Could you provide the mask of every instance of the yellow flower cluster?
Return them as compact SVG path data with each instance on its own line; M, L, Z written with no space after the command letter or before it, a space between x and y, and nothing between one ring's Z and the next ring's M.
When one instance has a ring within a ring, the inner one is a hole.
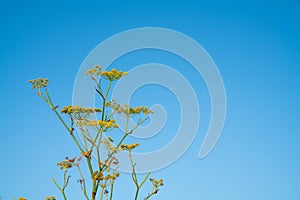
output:
M86 157L90 157L90 156L92 152L90 151L86 151L88 152L81 152L82 156Z
M26 198L22 197L21 197L17 200L28 200Z
M137 106L136 108L130 107L129 109L129 113L132 114L141 114L139 113L148 114L153 113L152 111L145 106Z
M102 172L94 171L92 175L92 179L95 180L103 180L104 177Z
M152 178L150 178L150 180L155 188L159 188L157 187L162 186L165 184L163 184L163 180L162 179L156 180Z
M122 150L126 150L130 151L140 145L137 143L133 144L121 144L120 147Z
M115 171L114 171L112 175L108 174L104 179L105 180L115 180L118 176L119 178L119 172Z
M116 121L112 119L107 121L98 120L94 120L86 123L87 126L96 126L105 127L106 129L113 128L118 128L118 125L114 122Z
M74 163L76 158L74 157L73 159L69 160L68 157L66 159L62 161L57 163L58 166L60 166L60 169L65 169L72 168L73 167L73 163Z
M42 87L46 87L49 81L48 78L43 78L45 79L39 78L37 79L32 79L28 81L28 82L32 84L32 88L34 89L36 88L40 89Z
M65 106L61 109L61 113L68 114L73 114L71 113L78 114L89 114L97 112L101 112L102 111L98 108L86 108L79 106Z
M142 113L145 114L149 114L153 113L148 107L144 106L137 106L136 108L132 107L129 106L129 104L125 104L125 106L123 106L119 104L114 100L113 100L109 102L106 102L106 107L110 107L117 113L123 113L127 116L138 114Z
M111 180L115 180L118 176L119 178L119 172L115 171L114 171L112 175L109 174L104 177L103 173L101 172L96 171L94 172L93 172L92 176L93 180L101 180L99 181L104 180L106 181Z
M103 71L101 75L103 77L107 79L108 80L112 81L120 79L123 75L127 75L129 73L121 71L117 71L117 70L113 68L111 71Z
M152 192L149 194L148 195L145 199L149 199L152 195L157 194L159 190L159 187L164 185L163 182L163 180L162 179L156 180L152 178L150 178L151 183L152 181L153 187Z
M48 196L47 195L46 200L56 200L56 197L54 196Z
M96 66L86 71L86 74L96 75L106 78L108 80L112 81L120 79L123 75L127 75L129 73L125 72L121 71L122 70L118 71L114 68L110 71L101 71L101 67L98 65L96 65Z

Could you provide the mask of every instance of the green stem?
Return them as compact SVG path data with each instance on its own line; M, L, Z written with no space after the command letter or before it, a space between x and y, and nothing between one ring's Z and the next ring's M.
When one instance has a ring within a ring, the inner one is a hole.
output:
M91 163L91 157L89 156L87 157L86 157L88 165L89 170L91 175L93 174L93 169Z
M107 88L106 93L103 99L102 112L102 122L105 118L105 106L107 97L109 93L111 87L112 81L110 81Z
M150 176L150 172L148 172L146 176L142 182L139 186L140 187L144 186L143 185L149 177Z
M110 196L110 200L112 200L113 193L114 183L115 182L112 182L111 187Z
M97 180L96 182L95 191L97 192L98 191L99 183L101 181Z
M69 128L60 115L57 111L53 103L47 90L46 89L46 93L48 100L48 102L47 102L50 107L55 113L61 122L67 130L71 135L78 148L79 148L81 152L85 152L84 151L80 145L78 141L72 132L72 130L73 129Z
M98 145L97 146L97 150L96 148L97 152L97 156L98 162L99 171L101 171L101 157L99 149L101 144L102 136L102 132L101 132Z
M135 200L137 200L140 188L137 188L136 191L135 196Z
M134 180L134 184L135 182L137 189L139 187L138 182L138 181L135 170L135 164L133 162L132 153L131 155L131 150L128 151L131 164L132 168L132 172Z
M110 90L112 81L110 81L108 85L106 93L103 99L102 112L102 121L106 120L105 119L105 108L106 100ZM98 190L98 187L99 183L96 184L96 181L93 181L93 193L96 194ZM100 157L99 149L100 147L99 145L97 148L98 161L99 163L101 162ZM102 200L103 194L103 188L102 191L100 199ZM100 141L102 137L102 129L100 135ZM96 137L95 144L98 137L99 133L98 133ZM97 87L100 88L100 92L101 91L101 87L97 84ZM99 167L100 172L101 172L103 168L101 170L100 164Z
M90 174L92 179L93 179L93 171L94 173L91 163L91 158L92 157L88 156L86 158ZM92 193L92 200L94 200L96 195L96 188L95 184L96 186L96 182L97 181L93 180Z
M52 180L61 193L62 193L64 200L67 200L67 198L64 191L58 184L53 177Z
M79 164L77 167L79 171L80 175L82 179L82 187L83 185L82 191L86 199L87 200L89 200L89 197L87 196L86 189L85 179L81 170L79 166Z
M62 193L64 200L67 200L67 198L63 190Z
M93 181L92 185L93 183L92 188L92 200L95 200L96 195L95 188L96 181L94 179Z
M103 186L102 189L100 199L101 200L103 199L104 190Z

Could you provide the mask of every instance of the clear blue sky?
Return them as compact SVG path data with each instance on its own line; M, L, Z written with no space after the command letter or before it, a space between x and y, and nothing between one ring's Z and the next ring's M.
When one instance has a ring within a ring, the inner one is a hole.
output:
M296 0L278 1L221 1L131 1L125 2L113 1L16 1L0 0L0 47L1 133L0 148L1 155L0 176L0 195L4 200L24 196L34 200L43 199L48 195L60 195L51 181L51 177L60 178L60 173L55 163L67 155L72 156L77 152L68 135L44 103L36 96L27 83L28 79L47 76L51 80L50 84L53 98L60 105L67 105L72 103L72 90L77 71L84 59L92 49L102 41L115 34L129 29L148 26L169 28L183 33L193 38L205 48L217 65L223 78L227 94L227 118L221 138L212 152L203 160L198 160L198 152L209 122L210 102L201 77L189 75L192 85L201 85L194 90L201 101L201 122L198 134L190 149L178 160L170 166L153 173L153 176L165 179L166 184L155 199L254 200L300 200L300 194L300 103L300 2ZM156 93L151 90L150 97L144 98L146 103L164 103L165 94L171 101L167 106L173 117L167 120L167 126L161 134L154 138L150 146L154 149L163 145L170 139L178 123L176 100L168 91L158 87ZM118 63L128 69L135 64L152 61L165 63L179 70L180 59L177 63L166 55L156 56L157 52L145 52L120 59ZM123 174L118 186L120 197L115 200L131 199L130 186L125 182L128 175ZM143 103L143 90L136 92L136 98ZM78 199L79 192L75 192L70 195L72 200ZM71 188L77 188L76 183ZM132 65L126 67L127 62ZM74 175L73 180L78 180Z

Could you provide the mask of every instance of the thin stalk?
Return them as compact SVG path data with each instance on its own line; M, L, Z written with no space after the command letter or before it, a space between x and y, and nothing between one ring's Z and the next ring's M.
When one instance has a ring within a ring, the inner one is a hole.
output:
M87 196L86 189L85 179L79 166L79 164L77 167L79 171L80 175L82 179L82 184L83 186L82 191L86 199L87 200L89 200L89 197Z
M111 87L112 81L109 81L108 87L107 88L106 93L103 99L102 112L102 122L105 118L105 106L107 97L109 93Z
M138 186L140 187L144 186L143 185L149 177L150 176L150 172L148 172L146 176L143 180L141 184Z
M111 185L110 196L110 200L112 200L113 193L114 183L113 181Z
M135 200L137 200L140 188L137 188L135 195Z
M93 179L92 188L92 200L95 200L96 195L95 188L96 181L94 180Z
M84 151L78 141L74 135L73 133L72 135L72 130L73 129L69 128L60 115L57 111L53 103L47 90L46 89L46 93L48 100L48 102L47 102L50 107L55 113L61 122L67 130L71 135L77 146L80 150L81 152L85 152Z
M61 193L62 193L64 200L67 200L67 198L64 191L58 184L53 177L52 180Z
M140 184L138 182L137 176L135 170L135 164L134 164L131 152L131 150L129 150L129 156L132 167L132 178L136 186L136 189L135 200L137 200L140 188L141 188L146 181L150 175L149 171L146 176Z
M128 150L130 160L132 167L132 177L134 184L135 182L136 187L135 200L137 200L140 188L139 184L138 183L137 177L135 171L135 164L133 162L131 151L130 149L129 152Z
M107 90L105 96L102 95L102 93L100 85L97 83L96 83L100 93L99 94L101 95L103 99L102 106L102 121L104 121L105 117L105 106L107 97L109 93L111 87L112 81L110 81L108 85ZM99 183L98 182L95 186L93 181L93 192L97 193ZM100 147L99 145L97 148L98 161L99 163L101 162L100 157L99 149ZM102 188L101 199L102 200L103 194L103 190ZM101 130L100 139L101 141L102 136L102 132ZM99 134L97 134L95 142L95 144L98 137ZM100 164L99 167L100 172L101 172L103 168L101 170Z
M133 177L132 177L137 187L139 187L138 182L138 181L135 171L135 164L133 162L132 153L131 155L131 150L127 151L129 152L129 156L132 167L132 171Z
M103 198L104 191L104 187L102 187L100 198L100 200L104 199Z
M102 136L102 131L100 134L99 142L97 146L97 155L98 163L99 171L101 171L101 157L99 149L101 144Z

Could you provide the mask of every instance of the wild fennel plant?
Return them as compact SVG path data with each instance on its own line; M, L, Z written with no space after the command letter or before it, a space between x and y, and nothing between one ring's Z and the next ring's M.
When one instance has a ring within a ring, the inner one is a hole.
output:
M69 172L69 168L77 168L80 176L78 181L83 199L90 200L100 199L113 200L114 186L116 181L120 174L117 170L119 162L116 156L120 151L127 151L129 157L132 169L132 181L135 186L135 190L134 200L138 200L140 190L146 181L150 180L153 186L152 189L144 199L149 199L158 192L163 183L162 179L157 180L150 177L150 172L139 182L137 176L136 170L136 165L133 160L132 151L140 144L125 144L125 139L147 120L152 111L147 106L142 106L132 107L128 104L122 105L113 99L108 99L112 87L112 83L127 75L127 72L119 71L115 69L108 71L102 71L101 67L97 65L86 71L86 75L90 76L95 85L95 89L101 100L101 108L87 108L76 105L65 106L59 111L57 105L53 103L48 90L49 79L45 78L41 78L29 80L33 89L37 90L37 95L43 99L55 114L71 137L80 154L76 157L71 158L67 157L63 160L57 163L57 164L63 172L63 184L59 185L57 181L53 178L53 182L61 193L64 200L68 199L66 192L70 179ZM115 142L110 132L120 128L114 119L114 115L123 115L126 124L125 130L120 140ZM129 120L133 117L140 118L134 127L129 127ZM83 162L87 164L88 172L83 171L81 167ZM48 196L45 200L56 200L55 196ZM104 147L106 156L103 156L102 147ZM22 197L18 200L26 200L26 198ZM97 120L91 116L98 116ZM78 134L73 133L76 129ZM105 87L102 83L106 81ZM61 116L66 114L66 117ZM64 119L67 118L69 122Z

